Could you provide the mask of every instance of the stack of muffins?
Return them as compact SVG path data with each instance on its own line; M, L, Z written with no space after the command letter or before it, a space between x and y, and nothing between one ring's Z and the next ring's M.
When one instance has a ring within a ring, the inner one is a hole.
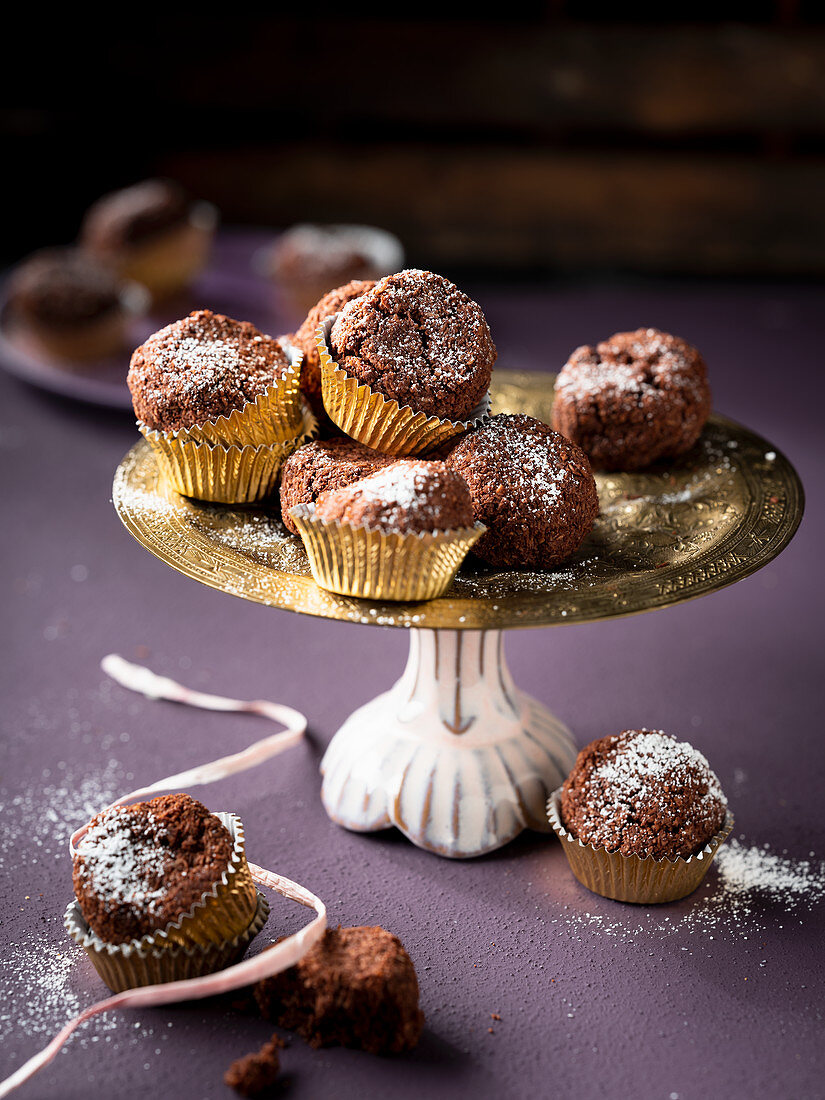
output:
M244 323L203 311L165 328L135 352L128 377L140 428L155 450L167 478L180 493L201 499L245 503L269 498L280 475L280 510L285 527L303 539L317 584L340 594L391 600L427 600L445 592L469 550L494 568L552 569L578 550L600 511L591 464L606 469L632 469L685 453L697 439L711 407L705 365L698 353L683 341L654 329L619 334L594 348L580 347L560 374L552 427L526 415L490 415L489 388L497 352L481 307L445 277L413 268L375 281L358 279L328 292L313 307L296 333L277 342ZM317 421L321 438L310 442Z
M655 904L676 901L698 889L718 849L733 829L733 817L718 779L705 757L692 746L659 730L633 729L598 739L582 749L569 776L548 801L548 816L576 878L591 891L607 898L639 904Z
M302 535L317 583L342 594L401 600L428 599L445 592L469 550L492 565L515 568L552 566L576 550L590 530L598 512L596 486L585 454L547 426L527 416L490 416L488 391L497 351L481 308L448 280L430 271L408 270L374 281L353 282L328 293L311 311L294 338L304 352L306 395L334 435L302 447L283 464L280 496L282 519L289 530Z
M74 899L63 918L70 936L86 951L103 980L114 991L197 976L219 970L237 960L266 922L270 906L254 886L245 853L243 825L234 814L213 814L201 803L185 794L173 794L126 806L113 806L94 816L76 849L73 866Z

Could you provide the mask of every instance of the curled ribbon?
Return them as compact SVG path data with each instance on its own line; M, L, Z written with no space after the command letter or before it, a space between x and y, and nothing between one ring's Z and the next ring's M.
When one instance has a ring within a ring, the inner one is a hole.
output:
M48 1045L0 1084L0 1100L49 1063L76 1029L97 1015L118 1008L151 1007L214 996L246 986L279 973L296 964L323 935L327 925L326 906L315 894L289 879L250 863L249 868L254 882L275 891L286 898L315 911L316 915L308 925L256 956L209 975L123 991L89 1007L67 1023ZM107 807L122 805L154 792L207 784L253 767L292 746L303 738L307 725L305 716L292 708L264 701L244 702L192 691L175 682L113 654L102 659L101 668L123 686L154 698L160 698L206 709L260 714L288 728L254 743L242 751L160 780L120 798ZM70 842L70 853L89 828L85 825L73 833Z

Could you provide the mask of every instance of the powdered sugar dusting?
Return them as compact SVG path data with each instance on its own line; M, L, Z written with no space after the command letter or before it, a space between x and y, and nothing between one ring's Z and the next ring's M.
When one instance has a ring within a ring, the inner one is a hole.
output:
M66 937L61 911L43 912L43 902L35 891L35 883L58 863L68 868L67 847L70 833L113 799L130 775L112 758L98 770L72 770L60 762L61 782L51 782L51 768L44 769L42 782L29 784L26 789L0 792L0 813L4 825L0 833L0 868L23 861L31 868L32 888L15 897L22 921L34 924L28 910L37 910L36 926L24 929L7 920L1 969L4 979L0 1024L5 1054L11 1063L32 1052L27 1048L16 1049L15 1044L28 1038L49 1035L100 995L101 986L87 958ZM127 1034L115 1034L121 1015L111 1012L83 1028L80 1046L101 1041L122 1043L140 1041L153 1032L134 1020ZM66 871L67 898L71 895L70 874Z
M107 908L126 903L134 913L150 914L156 911L166 892L164 881L170 859L167 831L150 810L142 815L138 833L133 809L129 807L113 807L100 814L78 846L78 876L87 888L99 897L106 899Z
M42 786L33 785L23 792L0 792L0 812L4 826L0 833L0 869L10 860L19 861L22 857L33 866L44 860L64 860L70 834L112 800L125 778L130 778L115 760L110 760L101 771L72 776L66 769L61 785L46 782ZM50 770L43 774L50 779Z
M556 446L556 440L567 451L571 445L559 437L538 435L525 429L520 422L506 416L495 416L469 438L481 451L478 461L485 463L498 455L506 455L508 477L517 478L519 506L543 518L563 501L565 484L572 476ZM472 467L476 461L472 450L462 451L462 462Z
M640 940L683 935L695 937L710 949L715 938L734 938L747 941L772 925L782 929L788 923L804 924L804 915L825 901L825 863L812 852L806 860L773 851L769 846L750 846L739 839L731 838L719 848L705 883L697 893L678 906L654 907L644 910L603 902L593 895L592 906L582 908L565 905L561 916L547 921L580 941L586 932L610 937L621 943L636 943Z
M3 1035L4 1055L11 1065L31 1053L24 1040L40 1037L41 1043L100 996L103 988L84 953L66 938L61 914L45 917L45 921L53 923L60 938L57 944L48 942L44 928L15 935L13 941L4 945L2 971L5 978L0 1015L0 1031ZM81 1048L102 1042L111 1043L118 1048L144 1042L155 1035L155 1028L134 1017L134 1013L107 1012L81 1026L77 1042ZM166 1041L173 1024L169 1022L161 1025L158 1041ZM146 1047L146 1058L159 1055L162 1049Z
M691 746L659 731L630 730L598 740L583 750L562 792L562 819L578 840L614 852L671 858L696 854L723 827L727 803L717 778L703 755Z
M609 792L612 801L632 804L641 796L655 796L658 784L678 782L688 783L697 771L708 772L707 791L699 797L703 800L727 804L717 777L709 768L708 762L704 755L686 742L680 742L661 731L645 731L636 736L620 735L614 738L617 751L605 757L591 769L590 778L600 784L605 792ZM611 806L603 806L602 810L606 816L611 812Z
M786 855L774 853L767 844L761 847L748 847L734 839L719 850L716 859L717 868L729 894L743 896L759 893L774 900L813 903L825 900L825 862L817 860L812 852L809 859L789 859Z
M181 392L191 394L214 391L225 385L227 379L232 378L237 383L244 383L264 374L270 381L278 368L286 369L286 352L276 341L247 325L204 311L198 311L158 332L144 344L146 359L151 362L153 371L168 379L173 378Z

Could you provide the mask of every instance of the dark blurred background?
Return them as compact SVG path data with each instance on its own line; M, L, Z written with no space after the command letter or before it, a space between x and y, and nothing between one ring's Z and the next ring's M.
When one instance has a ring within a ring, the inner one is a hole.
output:
M103 22L77 13L31 16L28 34L6 37L8 87L2 117L3 176L9 204L1 245L5 264L40 246L73 240L84 208L101 193L154 174L167 174L219 206L224 223L283 227L300 220L353 221L381 225L400 235L412 262L450 273L518 277L656 273L698 276L823 276L825 270L825 4L785 0L660 5L655 19L628 5L558 0L546 3L505 2L484 18L476 6L426 3L399 7L359 5L345 18L340 5L289 5L289 14L262 14L229 5L217 14L112 10Z

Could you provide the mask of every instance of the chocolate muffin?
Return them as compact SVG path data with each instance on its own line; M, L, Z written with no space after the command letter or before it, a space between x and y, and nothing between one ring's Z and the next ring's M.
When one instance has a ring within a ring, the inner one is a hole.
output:
M73 864L73 886L83 917L90 928L103 940L111 944L123 944L165 927L183 915L218 881L229 864L234 847L230 832L204 805L185 794L172 794L127 806L109 808L93 818L87 832L78 845Z
M398 1053L416 1047L425 1019L418 1006L419 996L418 982L412 961L398 938L380 927L352 927L331 930L293 967L274 977L265 979L255 986L254 993L263 1016L277 1025L296 1031L314 1047L341 1045L377 1054Z
M125 291L123 283L108 269L78 249L64 248L42 250L23 260L10 277L7 289L7 315L11 331L32 345L32 350L61 359L81 361L102 358L122 350L126 344L128 312L124 307Z
M315 508L315 519L337 521L355 527L362 526L387 533L411 534L471 527L473 523L473 507L469 489L462 477L452 471L443 462L409 459L395 461L367 476L346 486L324 493L318 498Z
M524 414L501 414L461 437L446 453L446 464L463 478L469 487L475 520L486 525L487 531L472 548L474 553L496 567L534 566L546 569L571 556L591 530L599 509L596 485L586 456L581 449L545 424Z
M400 241L390 233L376 227L341 224L299 224L285 230L270 251L267 264L270 276L277 282L295 307L304 312L330 290L354 280L375 280L403 267L404 254Z
M84 217L79 236L80 246L123 276L141 283L159 300L182 290L206 262L216 219L214 209L207 204L194 202L179 185L169 180L153 179L104 195L91 206Z
M350 484L397 460L390 456L373 450L345 436L332 439L312 442L301 447L286 460L281 469L280 499L282 519L286 527L294 534L300 533L288 511L297 504L314 504L320 495Z
M187 222L191 203L184 190L172 181L156 179L146 181L102 196L88 209L82 224L79 239L84 248L103 257L110 256L125 246L139 243Z
M496 351L486 320L479 306L447 279L431 272L411 269L381 279L373 288L344 307L331 330L329 343L333 358L345 372L401 406L444 419L466 420L488 392Z
M564 825L580 842L629 856L675 859L686 858L700 851L724 824L728 805L718 780L704 756L688 744L658 731L630 730L592 742L580 752L575 765L561 792L561 814Z
M341 311L344 306L374 287L375 280L355 280L327 292L309 312L305 320L292 338L292 342L304 353L301 377L301 388L311 405L316 415L323 415L324 411L321 389L321 374L320 359L316 342L316 331L322 320Z
M156 332L133 353L127 378L137 419L149 428L169 432L202 424L242 408L268 389L290 369L290 361L282 345L247 322L241 322L208 310L198 310Z
M688 451L697 440L712 408L705 362L697 350L681 339L652 328L616 334L595 347L585 346L577 348L557 378L552 418L554 428L584 448L596 468L613 471L641 469L660 459L674 458Z

